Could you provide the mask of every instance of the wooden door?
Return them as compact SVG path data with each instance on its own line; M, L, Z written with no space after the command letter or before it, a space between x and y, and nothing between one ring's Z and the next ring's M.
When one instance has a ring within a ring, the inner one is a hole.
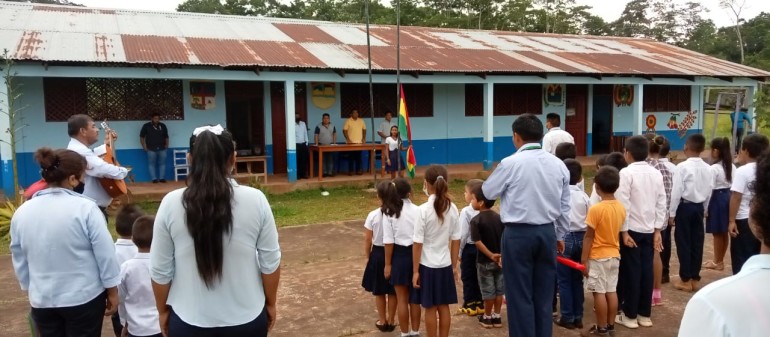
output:
M225 81L225 87L227 128L232 132L238 151L251 151L253 155L264 155L265 143L264 109L262 83L251 81Z
M566 101L567 115L565 119L565 130L571 134L574 138L578 156L586 156L587 122L587 85L567 85L566 94Z
M287 173L287 155L286 132L284 82L270 82L271 105L272 109L271 114L272 118L273 170L274 173Z

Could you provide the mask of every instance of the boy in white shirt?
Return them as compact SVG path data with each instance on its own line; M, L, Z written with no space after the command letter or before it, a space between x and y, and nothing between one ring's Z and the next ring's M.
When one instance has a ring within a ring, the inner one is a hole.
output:
M156 308L150 273L150 263L149 256L153 233L154 216L144 215L137 219L133 225L132 238L138 249L136 256L121 265L121 283L118 287L119 299L119 313L124 324L122 336L137 337L141 336L154 337L161 337L158 312Z
M567 131L560 129L560 115L555 113L550 113L545 117L547 118L546 125L547 132L542 139L542 149L547 152L554 154L557 146L562 143L570 143L574 144L574 138Z
M133 204L126 204L119 210L115 220L115 227L118 237L115 243L115 250L118 266L131 259L137 254L137 248L132 239L132 228L135 221L145 213L137 206ZM116 336L120 337L123 329L122 321L118 312L112 316L113 330Z
M769 146L768 138L760 134L751 134L744 139L737 159L742 165L734 172L732 180L728 232L731 238L730 247L731 259L733 274L738 274L746 260L760 252L761 243L751 232L748 221L750 204L753 197L752 186L756 178L756 162L758 158Z
M713 172L710 166L699 156L705 150L706 138L700 134L693 134L687 138L684 150L687 160L679 164L673 175L668 223L670 227L676 224L675 239L680 268L679 273L680 281L673 284L676 289L686 291L694 291L699 289L700 273L703 253L704 237L704 213L709 201L713 185Z
M478 278L476 263L478 251L474 242L471 238L470 229L470 222L479 212L470 205L473 197L472 191L483 184L483 181L479 179L471 179L466 182L464 190L464 200L470 204L461 210L459 220L461 229L460 248L460 259L461 279L463 286L463 296L464 304L457 311L472 316L481 314L484 310L483 305Z

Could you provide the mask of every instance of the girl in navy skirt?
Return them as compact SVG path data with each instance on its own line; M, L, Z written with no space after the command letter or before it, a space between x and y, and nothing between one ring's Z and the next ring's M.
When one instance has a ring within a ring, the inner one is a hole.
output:
M425 324L429 337L448 337L451 323L449 304L457 303L457 296L455 284L455 279L459 279L459 274L456 268L459 254L459 242L461 235L458 210L451 200L448 193L448 174L445 167L437 165L432 165L426 170L424 183L429 197L427 202L420 206L420 216L414 230L414 265L413 286L418 289L421 305L426 309L425 316ZM451 239L451 253L448 243Z
M389 283L384 274L385 260L385 252L383 242L383 229L382 223L387 213L393 213L397 205L390 201L395 193L395 189L390 182L382 181L377 186L378 197L382 203L381 207L370 212L365 222L365 255L367 261L362 282L362 287L375 296L377 310L379 318L374 324L380 331L385 332L393 331L395 327L396 298L393 286Z
M420 214L419 208L410 201L411 189L409 182L402 178L397 178L391 183L396 189L396 200L401 201L401 206L396 213L386 216L383 222L383 240L385 247L385 276L395 288L398 305L399 324L402 337L413 336L419 336L419 331L421 311L416 290L412 287L413 263L412 248L413 244L414 226Z
M391 179L395 179L396 175L398 171L399 177L403 177L403 172L405 169L405 165L404 158L400 156L400 151L406 150L402 143L397 126L392 126L390 130L390 136L386 138L385 142L388 144L388 150L386 158L386 172L391 173Z
M724 270L724 259L728 245L728 220L729 206L731 191L732 174L736 169L732 161L730 142L726 137L712 139L711 146L711 156L715 163L711 166L714 177L714 187L710 201L707 207L706 218L706 232L713 234L714 248L714 260L703 263L703 267L709 269Z

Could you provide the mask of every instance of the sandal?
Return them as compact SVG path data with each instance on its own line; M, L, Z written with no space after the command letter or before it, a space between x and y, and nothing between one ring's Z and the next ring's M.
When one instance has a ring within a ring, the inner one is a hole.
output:
M716 270L720 271L724 270L724 263L717 263L713 261L708 261L703 264L703 268L708 269Z
M379 324L380 322L378 319L376 322L375 320L375 325L379 331L380 330L382 332L388 332L389 326L387 323L383 324Z

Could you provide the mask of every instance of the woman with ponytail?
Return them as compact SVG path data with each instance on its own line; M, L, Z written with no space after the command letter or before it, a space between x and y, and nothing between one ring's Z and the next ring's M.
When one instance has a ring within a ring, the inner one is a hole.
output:
M706 232L713 234L714 259L703 264L703 267L707 269L724 270L724 259L728 246L729 240L727 232L729 220L728 220L730 196L730 190L732 182L732 174L736 169L733 161L729 139L725 137L719 137L712 140L710 146L713 163L711 167L714 177L714 186L709 204L707 205L706 218Z
M41 176L48 186L18 208L11 220L11 252L14 269L22 289L27 292L31 308L31 316L41 337L58 336L99 337L101 333L104 317L113 315L118 309L118 294L117 287L120 282L120 268L116 259L114 245L102 212L93 200L73 191L84 179L87 161L75 151L61 149L40 148L33 157L41 166Z
M276 225L269 205L262 191L246 186L240 186L230 175L235 164L235 149L232 135L218 125L195 128L190 140L190 172L186 187L170 192L163 198L156 216L151 254L151 274L161 328L165 336L265 336L276 320L276 300L280 271L279 267L281 255Z
M426 170L423 190L429 195L428 201L420 207L420 215L416 224L414 234L413 257L413 286L419 290L419 302L425 309L425 324L429 337L448 337L451 323L449 304L457 303L455 280L459 280L459 273L457 267L459 252L459 242L461 235L459 223L459 213L455 205L451 201L448 191L448 174L445 166L433 165ZM451 240L451 247L447 244Z

